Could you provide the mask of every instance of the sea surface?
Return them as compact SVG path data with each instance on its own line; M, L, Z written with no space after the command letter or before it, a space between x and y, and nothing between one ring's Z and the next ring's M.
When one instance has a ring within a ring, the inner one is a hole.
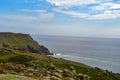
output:
M41 44L47 47L50 51L50 52L55 53L54 57L62 58L78 62L86 64L94 67L98 67L103 69L106 70L106 69L113 72L117 72L120 73L120 39L110 38L96 38L80 37L70 37L66 36L68 37L62 36L47 36L35 35L33 36L35 40L36 40Z

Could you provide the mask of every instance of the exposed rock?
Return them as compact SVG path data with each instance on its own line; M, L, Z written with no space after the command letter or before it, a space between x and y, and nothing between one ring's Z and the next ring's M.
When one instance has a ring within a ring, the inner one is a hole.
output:
M84 76L83 74L84 80L90 80L90 77L88 75L84 74Z
M62 78L63 77L60 73L56 72L55 72L53 73L52 74L52 75L58 77L58 78Z
M51 76L50 80L63 80L55 76Z
M76 69L72 66L70 66L71 71L72 70L74 70Z
M67 69L64 69L64 73L63 73L65 77L73 77L74 75L72 72Z
M59 69L57 69L56 72L63 73L63 70Z

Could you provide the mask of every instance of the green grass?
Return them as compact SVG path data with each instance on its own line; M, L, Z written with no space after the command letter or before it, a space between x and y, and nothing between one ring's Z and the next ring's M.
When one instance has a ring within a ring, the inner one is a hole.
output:
M33 39L27 34L21 34L7 33L0 33L0 39L1 37L0 42L1 43L2 43L9 46L10 47L17 46L22 47L26 47L28 45L38 48L40 46L36 43L38 42L33 41Z
M8 32L4 33L0 32L0 47L3 47L13 49L26 51L33 52L37 52L35 53L40 52L43 50L45 50L42 52L44 53L44 51L48 51L46 52L49 53L49 52L45 47L41 46L34 40L33 40L31 36L27 34L13 33L6 33Z
M18 55L13 57L12 57L8 59L8 62L16 63L23 64L31 61L35 58L24 55Z
M50 65L50 63L52 63L58 67L61 68L65 68L69 69L71 67L69 66L74 66L77 72L80 73L86 74L90 76L91 78L91 80L97 80L99 76L100 78L103 80L112 80L112 77L106 73L102 70L96 69L86 65L74 62L68 61L69 60L60 59L56 59L52 58L51 60L50 56L48 59L38 62L33 63L36 64L38 64L43 67L49 67ZM89 72L89 73L86 72L90 71ZM101 74L98 76L99 75L96 74Z
M99 78L102 80L119 80L114 78L114 74L112 73L105 72L105 71L98 68L94 68L84 64L71 61L59 58L55 58L53 57L47 56L40 54L26 52L20 51L16 50L18 51L13 50L15 51L7 50L8 52L4 54L0 54L0 60L5 60L6 58L6 62L16 63L28 65L27 66L35 67L30 65L32 64L37 65L38 65L43 68L47 68L46 69L50 66L50 63L52 63L56 66L60 68L65 68L69 69L71 67L69 66L74 66L77 72L80 73L86 74L90 76L91 78L91 80L97 80ZM7 49L4 49L2 51L2 47L1 50L1 51L5 52L7 51L3 51Z
M35 54L31 53L27 54L29 53L21 53L23 54L30 57L30 56L34 58L34 59L31 63L31 64L35 64L41 66L39 67L47 68L51 65L49 64L52 63L56 66L60 68L65 68L69 69L71 67L69 66L74 66L78 73L81 73L89 75L91 78L91 80L97 80L99 77L103 80L114 80L112 78L114 77L112 76L108 73L103 70L102 70L98 68L94 68L87 65L71 61L59 58L56 58L52 57L39 54Z
M4 76L1 76L0 74L0 80L39 80L37 79L31 78L23 76L10 75L6 76L8 75Z
M5 48L0 48L0 61L3 61L4 62L8 59L14 56L15 56L15 52L13 50Z

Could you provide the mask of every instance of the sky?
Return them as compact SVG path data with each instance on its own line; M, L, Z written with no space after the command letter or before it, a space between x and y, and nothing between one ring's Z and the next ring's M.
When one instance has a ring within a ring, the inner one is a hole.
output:
M31 34L50 35L54 35L73 36L78 36L97 37L103 37L120 38L120 0L0 0L0 32L11 32L24 33Z

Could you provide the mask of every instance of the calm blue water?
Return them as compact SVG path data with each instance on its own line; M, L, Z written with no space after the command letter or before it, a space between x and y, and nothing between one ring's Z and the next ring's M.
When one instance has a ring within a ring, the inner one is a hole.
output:
M102 69L106 69L114 72L120 72L120 39L104 38L93 38L77 37L68 37L52 36L33 36L34 38L35 39L41 44L47 47L52 53L56 53L55 57L59 57L74 61L81 62L79 63L84 63L90 65L94 67L97 67L95 66L102 68Z

